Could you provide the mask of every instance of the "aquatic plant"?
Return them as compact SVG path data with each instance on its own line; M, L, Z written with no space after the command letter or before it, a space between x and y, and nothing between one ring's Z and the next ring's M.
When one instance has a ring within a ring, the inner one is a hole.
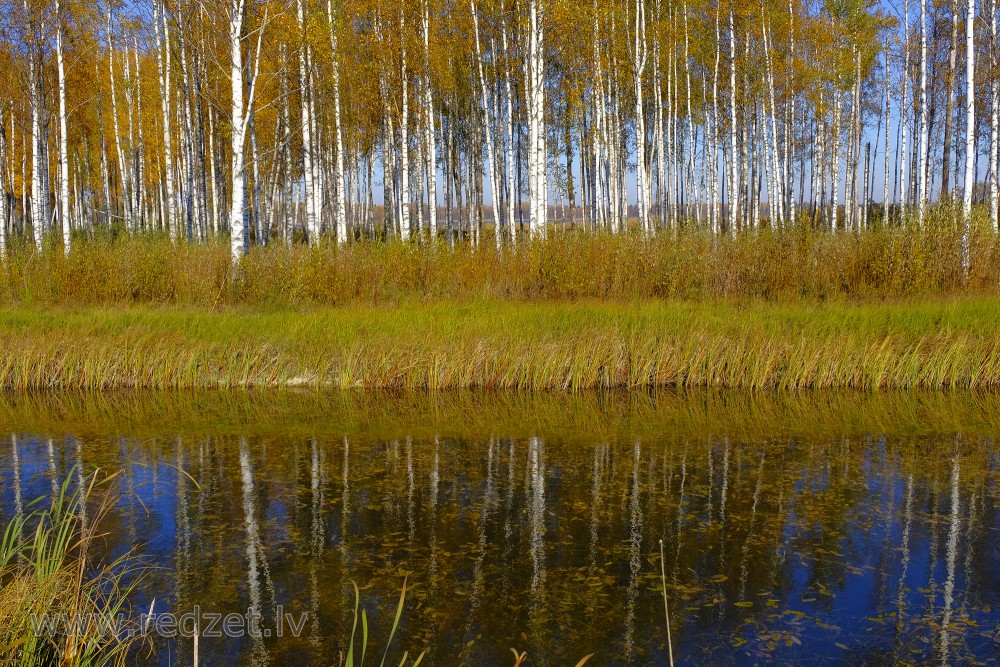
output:
M6 526L0 546L0 665L27 667L108 667L125 665L128 657L143 639L142 628L127 620L128 599L143 575L142 563L131 552L105 561L96 554L101 520L115 502L110 482L115 474L98 479L98 471L87 476L70 474L48 499L39 499L34 505L47 500L47 506L17 515Z
M361 608L359 616L360 593L356 582L351 581L354 593L353 621L348 650L345 656L341 656L341 667L363 667L369 640L367 611ZM379 667L384 667L393 639L397 632L404 607L407 587L405 578L404 580L390 632ZM412 662L408 664L409 652L404 652L398 667L404 667L409 664L413 667L420 665L427 651L423 651ZM361 636L357 635L359 620L361 627ZM357 640L358 646L355 652L355 644Z

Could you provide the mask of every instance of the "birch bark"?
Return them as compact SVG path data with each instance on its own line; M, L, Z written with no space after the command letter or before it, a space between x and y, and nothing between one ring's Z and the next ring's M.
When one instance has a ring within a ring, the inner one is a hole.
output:
M153 5L153 25L156 32L156 59L160 80L160 111L163 116L163 188L165 192L166 205L163 212L167 229L171 229L171 225L175 224L177 215L174 203L174 182L170 128L170 28L167 19L166 5L160 0L154 0Z
M313 155L312 128L309 99L308 53L306 45L307 38L303 0L297 0L297 21L302 40L299 51L299 88L301 104L301 119L303 176L302 193L306 212L305 229L308 242L311 246L318 242L319 231L317 213L315 209Z
M492 125L489 118L489 109L488 92L482 64L483 59L480 36L478 15L475 0L470 0L470 9L472 14L475 34L475 44L482 105L480 117L484 128L490 185L493 201L493 213L495 229L495 239L497 248L501 249L502 237L500 220L500 191L497 166L497 160ZM432 218L432 241L436 235L436 222ZM435 206L432 201L432 211ZM512 227L508 232L513 233ZM437 188L432 185L432 190Z
M333 75L333 96L336 148L335 168L336 196L334 201L336 232L335 238L337 243L345 243L347 239L347 226L345 200L345 161L342 122L341 116L340 63L338 43L338 25L333 13L332 0L327 0L327 9L331 43L331 56Z
M0 108L0 263L5 258L6 254L8 227L11 218L10 211L10 205L11 199L8 193L8 185L7 162L8 146L3 108Z
M1000 232L1000 179L998 159L1000 152L1000 81L994 76L991 80L992 102L991 133L990 146L990 216L994 233ZM991 36L990 55L992 67L996 68L998 64L997 52L1000 48L998 40L998 15L997 0L991 0Z
M405 19L401 4L400 9L401 70L401 102L400 177L401 182L400 205L400 217L401 233L406 233L411 239L415 236L410 213L410 203L411 199L409 179L410 175L409 154L409 104L408 67L405 37Z
M730 75L730 120L729 139L731 155L730 162L729 195L729 232L734 237L736 233L736 223L740 215L740 200L741 194L739 172L737 161L738 152L737 143L736 57L735 20L734 0L731 0L729 16Z
M975 173L974 169L976 153L975 134L975 48L974 42L976 5L974 0L968 0L966 23L966 130L965 169L963 195L963 216L961 246L961 258L963 275L967 277L970 270L970 253L969 244L970 240L972 199L975 183Z
M645 113L643 95L643 75L647 59L645 41L645 0L635 0L635 32L633 58L635 111L637 194L640 222L644 233L650 233L649 216L649 190L647 174Z
M424 123L424 136L428 202L429 206L428 219L431 242L435 242L437 235L437 152L435 132L435 120L431 73L431 65L429 43L430 22L428 0L423 1L423 39L425 67L423 81ZM493 175L491 179L491 189L494 202L494 218L499 244L499 224L497 220L498 198ZM488 137L490 133L487 107L484 101L484 111L486 123L486 130ZM481 74L481 58L480 60L480 76ZM491 162L491 170L494 168Z
M64 254L68 254L70 250L71 234L68 150L66 93L66 79L63 47L64 19L60 0L56 0L55 6L56 20L56 47L58 78L60 136L59 137L59 163L60 221L62 228Z
M927 194L928 122L927 71L928 67L927 54L927 25L926 21L927 11L927 0L920 0L921 43L920 66L920 128L918 160L918 223L921 228L924 223Z
M891 124L890 123L890 105L891 73L889 59L889 45L887 41L884 49L885 65L885 86L884 109L885 141L884 151L883 216L883 224L888 225L889 221L890 193L889 189L890 177L890 146L889 137Z
M230 212L231 256L234 264L249 251L249 239L245 227L245 161L244 157L246 128L244 106L244 73L242 49L242 28L244 12L244 0L231 0L229 7L229 22L231 98L231 203Z
M911 110L907 98L907 89L909 81L909 0L904 0L903 20L904 24L904 34L902 60L901 91L899 106L899 111L901 130L900 148L899 173L900 188L899 201L901 216L901 220L905 219L909 197L908 183L909 179L907 141L908 143L909 117Z

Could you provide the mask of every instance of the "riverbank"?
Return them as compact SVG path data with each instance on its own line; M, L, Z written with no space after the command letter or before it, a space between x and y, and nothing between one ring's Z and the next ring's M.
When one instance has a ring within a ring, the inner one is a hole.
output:
M11 306L0 309L0 387L7 390L54 389L276 387L575 390L669 386L762 389L841 388L992 388L1000 385L1000 297L970 296L898 302L772 303L767 302L651 301L633 303L587 302L446 301L392 305L264 311L236 308L126 306L92 307Z

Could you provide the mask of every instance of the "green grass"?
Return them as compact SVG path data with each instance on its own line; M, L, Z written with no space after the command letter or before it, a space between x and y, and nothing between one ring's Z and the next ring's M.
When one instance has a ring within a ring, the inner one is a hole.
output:
M1000 386L1000 297L967 296L894 302L781 303L716 301L568 302L455 301L297 310L207 309L168 307L8 307L0 310L0 387L7 389L73 388L77 389L148 388L287 387L450 389L457 388L569 390L681 386L733 387L767 389L848 387L861 389L943 387L983 388Z

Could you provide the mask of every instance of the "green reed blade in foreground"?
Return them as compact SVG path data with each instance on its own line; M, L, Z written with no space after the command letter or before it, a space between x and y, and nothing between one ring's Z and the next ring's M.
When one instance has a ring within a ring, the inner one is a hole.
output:
M0 552L0 664L17 664L25 667L57 664L69 667L108 667L125 665L132 650L144 637L133 628L121 627L118 634L106 634L97 623L85 623L81 633L66 632L66 628L81 628L76 619L119 618L143 573L132 551L109 561L93 561L88 546L97 536L102 519L114 504L113 475L99 478L99 470L84 478L72 471L47 500L48 507L15 518L6 526ZM35 623L63 616L66 624L53 633L38 633ZM85 523L83 516L85 506L91 517Z

